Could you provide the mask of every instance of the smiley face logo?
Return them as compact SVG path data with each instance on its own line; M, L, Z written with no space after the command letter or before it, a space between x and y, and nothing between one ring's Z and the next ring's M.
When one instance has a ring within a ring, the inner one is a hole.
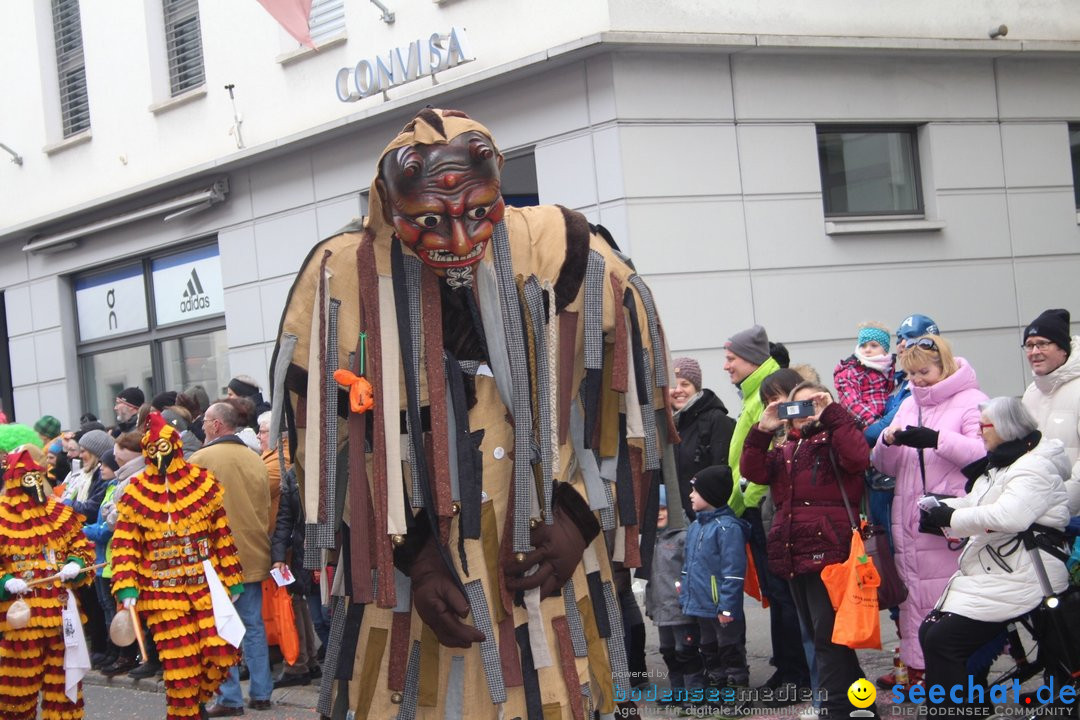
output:
M858 708L866 708L873 704L876 698L876 690L873 684L864 678L860 678L849 687L847 694L848 698L852 705Z

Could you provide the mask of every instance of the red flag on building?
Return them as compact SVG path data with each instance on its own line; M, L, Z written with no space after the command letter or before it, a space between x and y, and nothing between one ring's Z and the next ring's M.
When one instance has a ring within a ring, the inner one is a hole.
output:
M302 44L315 49L315 45L311 38L309 28L309 18L312 0L257 0L290 35Z

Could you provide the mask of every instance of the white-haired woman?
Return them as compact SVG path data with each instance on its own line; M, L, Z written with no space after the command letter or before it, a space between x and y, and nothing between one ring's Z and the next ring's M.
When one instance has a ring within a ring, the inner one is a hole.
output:
M949 686L968 683L967 660L975 651L1003 630L1008 621L1036 608L1044 596L1033 562L1016 534L1036 523L1060 530L1069 522L1068 499L1064 483L1070 476L1070 463L1060 440L1042 440L1036 422L1017 397L998 397L981 404L980 431L988 454L962 470L969 479L967 496L943 500L939 506L924 512L924 525L948 529L951 536L969 538L959 558L959 565L936 606L923 623L919 635L926 661L926 685ZM1065 589L1069 580L1064 562L1041 550L1048 578L1055 593Z

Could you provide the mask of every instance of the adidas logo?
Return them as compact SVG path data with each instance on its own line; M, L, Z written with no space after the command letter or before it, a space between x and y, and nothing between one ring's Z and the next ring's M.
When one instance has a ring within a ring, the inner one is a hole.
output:
M190 312L209 308L211 303L209 296L205 293L196 268L192 268L191 274L188 280L186 288L182 294L180 305L181 312Z

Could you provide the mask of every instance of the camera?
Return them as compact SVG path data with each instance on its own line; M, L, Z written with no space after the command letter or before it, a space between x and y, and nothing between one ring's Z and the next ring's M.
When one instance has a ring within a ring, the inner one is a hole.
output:
M816 414L813 401L811 400L802 400L804 401L782 402L778 407L778 415L781 420L787 420L799 418L810 417Z

